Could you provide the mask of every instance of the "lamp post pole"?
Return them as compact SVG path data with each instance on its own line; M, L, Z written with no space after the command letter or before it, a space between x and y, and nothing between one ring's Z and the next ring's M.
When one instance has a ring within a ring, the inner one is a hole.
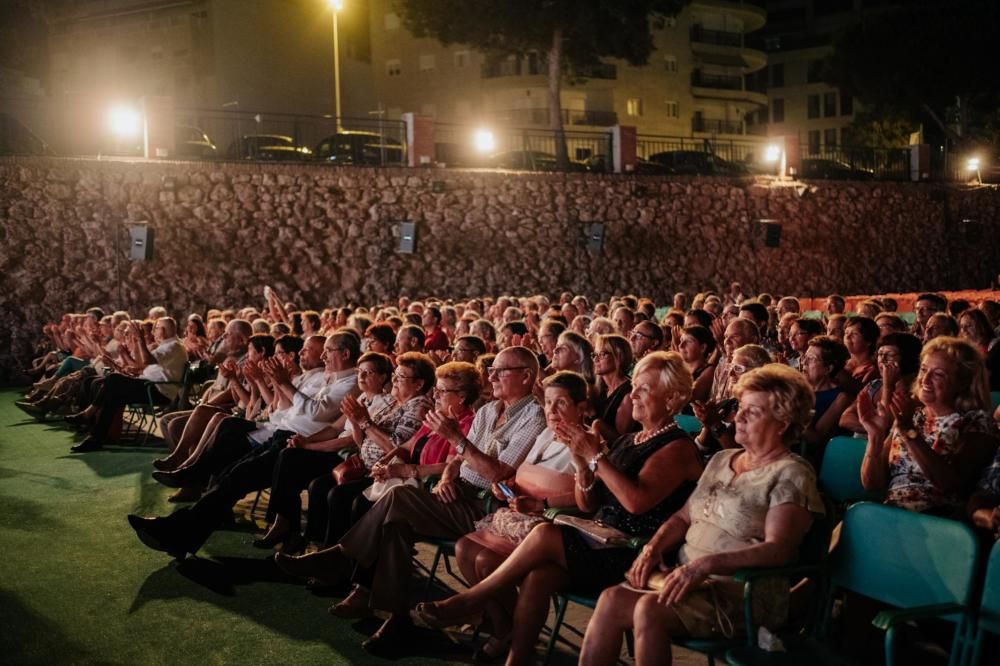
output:
M330 4L332 12L333 32L334 66L334 85L335 107L335 120L337 132L340 132L342 128L341 123L340 69L339 48L338 14L343 6L342 0L331 0Z

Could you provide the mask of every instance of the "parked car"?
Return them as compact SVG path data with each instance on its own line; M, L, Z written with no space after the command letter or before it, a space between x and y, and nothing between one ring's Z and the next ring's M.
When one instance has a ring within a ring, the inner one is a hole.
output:
M539 171L558 171L556 155L540 151L524 150L516 150L493 154L487 159L485 166L493 168L516 170ZM584 172L588 170L587 165L581 162L570 160L569 165L569 172Z
M637 157L634 169L630 172L637 175L668 175L672 173L670 169L664 165ZM597 155L588 159L585 163L588 170L593 173L611 173L613 170L609 160L603 155Z
M872 170L854 166L837 160L816 158L801 159L798 177L805 179L856 180L873 180L875 175Z
M711 153L699 151L665 151L648 156L648 160L666 167L676 174L728 176L739 176L748 175L749 171L745 166L725 160Z
M367 131L343 130L321 140L312 151L316 160L338 164L376 166L403 165L405 160L405 145L398 140Z
M312 151L308 147L296 145L293 138L285 135L270 134L243 135L239 141L233 141L228 148L225 155L226 159L236 159L278 161L298 161L310 159Z
M13 116L0 112L0 155L52 155L53 153L47 144Z
M177 125L174 130L175 144L175 152L178 157L192 159L211 159L217 156L217 148L204 131L197 127L186 125Z

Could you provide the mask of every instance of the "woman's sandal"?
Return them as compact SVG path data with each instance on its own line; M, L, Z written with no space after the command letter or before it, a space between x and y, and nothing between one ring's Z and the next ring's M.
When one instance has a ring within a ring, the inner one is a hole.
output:
M366 618L372 616L372 610L370 606L370 593L356 584L349 595L340 602L330 606L328 612L337 617L347 619L357 619Z
M452 618L443 617L438 614L440 607L437 603L425 602L417 605L411 612L411 617L416 623L432 629L444 629L449 627L465 625L465 624L478 625L482 619L482 613L478 612Z
M509 651L511 646L511 637L499 638L494 636L483 642L474 652L472 657L474 662L479 663L491 663L499 661L505 658Z

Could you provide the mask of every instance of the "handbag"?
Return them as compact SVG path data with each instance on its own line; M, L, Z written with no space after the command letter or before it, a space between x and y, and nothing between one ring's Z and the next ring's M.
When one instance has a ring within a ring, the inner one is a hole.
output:
M338 485L340 485L363 478L368 472L360 455L353 454L346 460L338 465L332 470L332 474Z

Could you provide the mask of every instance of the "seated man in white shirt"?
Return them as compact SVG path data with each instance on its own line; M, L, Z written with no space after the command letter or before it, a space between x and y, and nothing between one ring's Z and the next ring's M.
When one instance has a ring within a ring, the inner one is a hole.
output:
M154 324L154 337L158 346L151 351L145 342L139 323L133 320L129 322L128 335L132 337L136 354L134 361L143 368L138 378L116 373L108 375L93 402L94 409L89 411L91 421L88 436L78 445L71 447L71 451L79 453L98 450L109 441L111 428L127 404L145 402L150 399L157 405L167 405L177 398L187 362L187 353L176 335L177 325L172 317L162 317ZM123 345L119 353L127 354ZM153 390L147 390L152 382Z
M276 364L272 378L276 387L291 403L270 439L253 449L217 475L212 485L199 501L189 508L183 508L165 518L144 518L129 514L128 520L140 539L149 547L182 558L188 553L195 553L216 528L230 517L232 507L249 492L270 487L274 466L288 439L293 435L308 437L322 430L341 415L341 401L347 396L358 394L356 362L360 356L360 338L352 332L339 330L326 339L322 356L326 371L319 373L325 380L316 392L307 389L307 380L295 386L282 366ZM312 336L310 342L320 336Z

